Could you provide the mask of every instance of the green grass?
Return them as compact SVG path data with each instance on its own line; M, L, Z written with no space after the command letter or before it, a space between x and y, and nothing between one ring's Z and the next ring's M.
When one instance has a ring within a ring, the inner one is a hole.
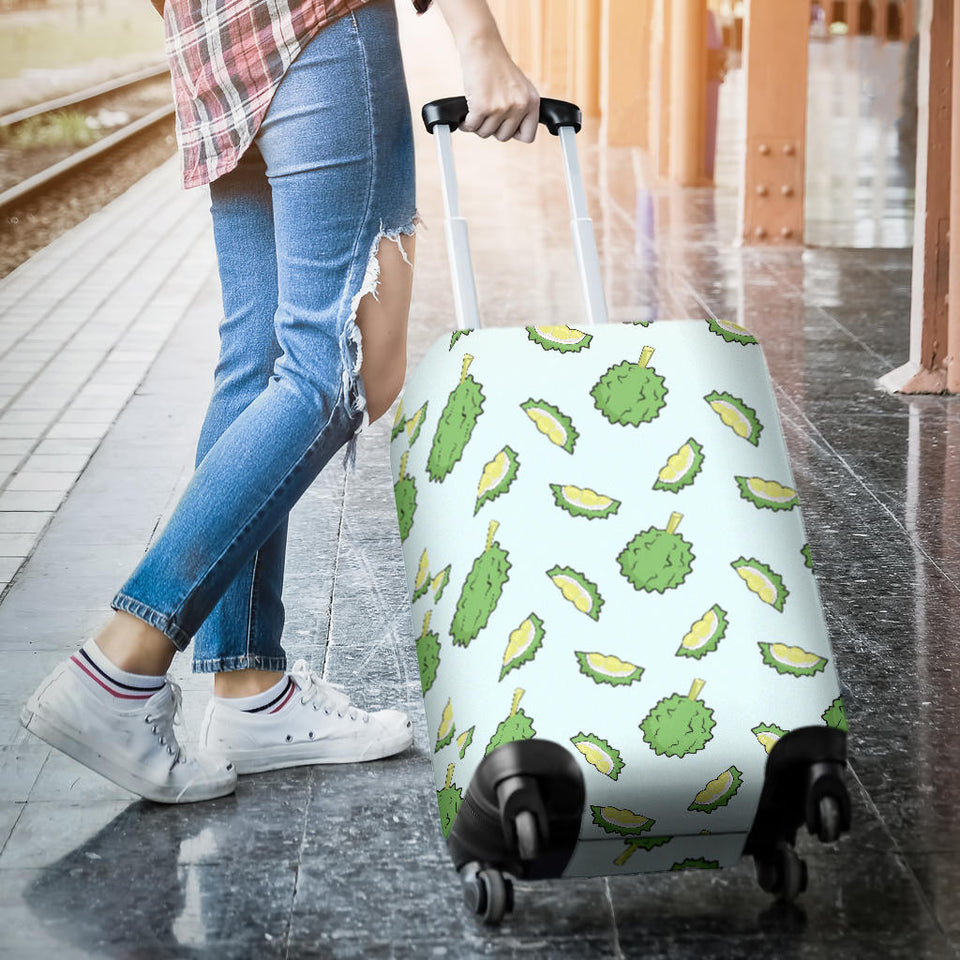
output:
M98 139L98 133L87 126L85 114L81 111L66 109L49 116L31 118L15 126L12 131L3 131L0 142L23 149L59 146L81 147L89 144Z
M163 59L163 22L148 0L103 0L102 6L95 0L85 0L82 18L78 14L76 5L63 6L27 16L8 15L0 19L0 78L17 77L24 69L45 69L70 67L102 57L115 58L130 54L155 52L158 60Z

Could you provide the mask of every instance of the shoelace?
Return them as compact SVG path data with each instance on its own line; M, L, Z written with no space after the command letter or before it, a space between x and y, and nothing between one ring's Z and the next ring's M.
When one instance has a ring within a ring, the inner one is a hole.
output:
M171 768L178 762L186 763L186 757L177 740L173 727L182 722L182 693L180 685L168 678L167 682L170 693L169 698L158 708L153 709L145 715L145 722L153 725L153 731L158 737L160 744L166 747L167 753L173 758Z
M297 660L289 673L300 689L301 702L306 703L316 700L315 709L322 709L328 714L334 711L341 717L348 715L352 721L360 719L365 723L369 721L369 714L351 703L348 695L337 685L322 680L316 672L311 671L305 660Z

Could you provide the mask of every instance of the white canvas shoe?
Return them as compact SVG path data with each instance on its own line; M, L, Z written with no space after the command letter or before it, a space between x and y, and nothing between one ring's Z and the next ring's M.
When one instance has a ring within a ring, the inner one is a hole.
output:
M302 765L359 762L387 757L406 749L413 740L412 724L405 713L389 709L369 713L351 704L347 695L312 672L305 661L299 659L288 673L289 684L279 704L268 711L251 713L234 708L219 698L212 698L206 709L200 731L200 751L232 762L238 773L245 774Z
M151 800L164 803L184 803L206 800L232 793L236 787L237 772L227 763L211 757L188 757L178 743L173 727L180 717L181 691L179 685L167 678L162 688L147 699L130 705L122 701L108 705L79 680L65 660L40 684L21 712L21 723L29 731L69 756L127 790Z

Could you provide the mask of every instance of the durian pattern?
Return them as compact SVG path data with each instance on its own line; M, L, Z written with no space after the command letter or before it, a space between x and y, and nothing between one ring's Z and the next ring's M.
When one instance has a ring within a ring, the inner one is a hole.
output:
M466 647L475 639L486 625L500 599L511 566L507 553L494 538L499 525L497 521L490 522L484 551L474 562L463 586L449 631L455 645Z
M526 328L529 339L547 351L557 351L561 353L577 353L589 347L593 337L583 331L563 325L553 326L531 326Z
M394 486L394 492L401 542L405 541L413 524L417 504L417 487L414 478L406 474L407 458L408 454L404 453L401 459L399 477Z
M529 739L537 735L533 725L533 721L519 705L526 690L519 687L515 689L509 714L499 725L487 745L485 752L486 756L502 744Z
M626 764L621 757L620 751L605 740L592 733L581 732L569 740L581 754L588 764L594 768L597 772L616 781Z
M482 409L485 398L481 387L467 371L474 358L466 353L463 360L460 381L450 394L437 426L426 467L426 471L431 481L442 482L462 458L464 449L471 438Z
M591 391L596 407L611 423L634 426L652 422L659 415L665 404L668 391L661 376L649 364L655 349L646 345L642 350L638 362L624 361L609 368L596 383Z
M595 621L599 619L600 614L604 601L596 584L591 581L582 573L568 566L562 566L557 565L547 571L547 575L562 594L565 599L572 603L579 611Z
M397 493L405 477L416 481L401 497L402 546L414 608L414 635L444 834L448 834L478 762L502 745L539 736L564 745L583 773L587 793L580 840L570 876L713 867L733 863L757 807L768 753L790 729L821 724L845 731L847 723L828 637L816 612L816 584L776 410L755 336L734 323L698 320L653 325L642 332L617 324L579 329L557 324L446 336L425 360L430 372L411 375L396 413L390 450Z
M569 484L550 484L550 488L553 493L556 505L572 516L590 519L605 519L616 514L622 502L588 488L582 488Z
M474 516L478 513L482 506L507 492L517 476L519 469L519 459L515 451L510 446L504 446L492 459L485 464L477 489L477 497L474 509Z
M628 542L617 558L623 576L639 591L663 593L667 590L679 587L691 571L694 558L691 545L677 531L684 515L674 511L665 529L651 527L638 534Z
M449 342L448 351L452 351L457 342L462 338L467 336L474 332L473 328L458 329L452 333Z
M676 493L692 484L702 469L705 457L701 445L691 437L674 453L668 458L667 462L660 470L652 489Z
M544 400L536 400L531 398L520 405L539 432L545 436L550 442L569 453L573 455L579 434L570 417L566 415L557 407Z

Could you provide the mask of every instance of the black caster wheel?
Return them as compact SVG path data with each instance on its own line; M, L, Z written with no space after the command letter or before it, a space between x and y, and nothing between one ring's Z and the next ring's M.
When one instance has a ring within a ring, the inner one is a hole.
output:
M781 841L773 853L766 857L757 858L756 867L758 883L763 890L773 895L779 903L791 903L807 888L808 880L807 867L789 844Z
M535 860L540 854L540 840L537 819L534 813L527 811L521 811L514 820L514 828L516 833L518 850L521 860L529 862Z
M500 924L504 916L513 908L513 891L511 882L498 870L485 867L465 881L463 885L464 902L468 910L485 924L493 926Z
M840 804L836 798L829 795L821 797L818 804L816 832L821 842L826 843L834 842L839 838L841 831L841 809Z

